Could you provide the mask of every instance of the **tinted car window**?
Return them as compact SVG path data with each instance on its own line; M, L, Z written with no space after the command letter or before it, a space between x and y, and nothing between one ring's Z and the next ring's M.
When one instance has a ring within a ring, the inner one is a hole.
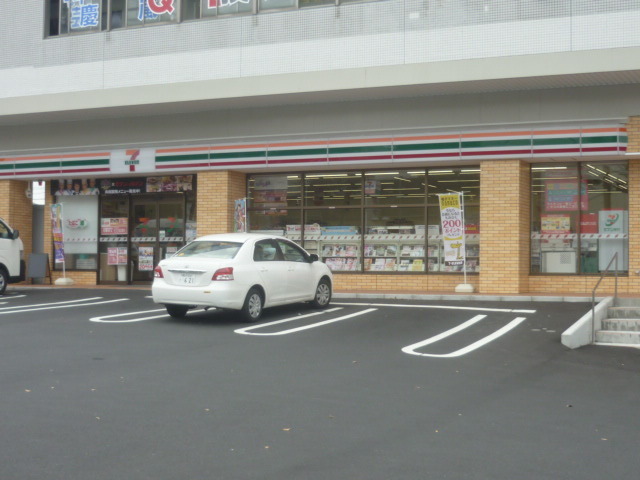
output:
M254 261L273 261L282 260L282 257L274 240L263 240L256 243L254 251Z
M234 258L242 245L241 243L216 241L194 241L179 251L174 255L177 257L198 257L207 258L230 259Z
M300 248L295 245L288 242L278 241L278 244L284 256L284 261L306 262L306 256L304 252Z

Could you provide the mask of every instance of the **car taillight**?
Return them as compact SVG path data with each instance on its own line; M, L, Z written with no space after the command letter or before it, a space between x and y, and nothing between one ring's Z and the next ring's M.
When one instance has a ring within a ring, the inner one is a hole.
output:
M233 267L226 267L224 268L219 269L213 274L212 279L212 281L225 281L234 280L233 271Z
M154 270L154 277L157 278L164 278L162 270L160 266L156 266Z

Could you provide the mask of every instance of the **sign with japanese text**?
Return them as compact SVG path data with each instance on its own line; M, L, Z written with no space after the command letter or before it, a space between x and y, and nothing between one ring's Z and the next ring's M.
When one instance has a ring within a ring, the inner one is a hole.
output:
M119 218L102 218L100 231L102 235L108 236L113 235L128 235L128 218L124 217Z
M464 224L461 197L461 193L454 193L452 194L438 194L439 199L441 216L442 233L444 246L445 265L452 266L464 266L465 254Z
M69 26L70 30L95 29L99 27L100 18L101 14L100 9L100 0L63 0L69 10L69 14L70 22Z
M139 247L138 252L138 271L153 271L154 267L154 247Z
M545 209L547 212L560 211L577 211L579 207L581 211L588 210L588 204L587 181L578 182L577 180L567 179L569 180L549 180L545 181Z

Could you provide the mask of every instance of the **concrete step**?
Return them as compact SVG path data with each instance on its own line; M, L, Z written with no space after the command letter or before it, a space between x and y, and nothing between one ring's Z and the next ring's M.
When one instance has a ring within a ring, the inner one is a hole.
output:
M640 332L636 331L623 331L601 330L596 332L596 343L600 343L633 345L633 346L640 345Z
M607 331L607 330L616 331L640 331L640 318L607 318L602 320L601 325L601 329Z
M615 301L616 305L619 306L635 306L640 307L640 298L636 297L618 297Z
M614 307L608 307L608 318L640 318L640 306L618 306Z

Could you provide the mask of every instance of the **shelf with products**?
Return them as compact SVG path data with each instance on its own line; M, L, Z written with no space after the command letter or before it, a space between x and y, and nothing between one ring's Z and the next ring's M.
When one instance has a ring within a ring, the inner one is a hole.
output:
M425 237L422 229L420 233L383 233L390 230L394 231L393 227L373 227L365 237L364 256L364 271L424 271L425 267ZM413 227L395 227L399 232L414 232Z
M319 255L322 261L327 264L332 271L356 271L360 270L360 239L358 234L351 236L334 236L330 239L321 237L318 244Z

